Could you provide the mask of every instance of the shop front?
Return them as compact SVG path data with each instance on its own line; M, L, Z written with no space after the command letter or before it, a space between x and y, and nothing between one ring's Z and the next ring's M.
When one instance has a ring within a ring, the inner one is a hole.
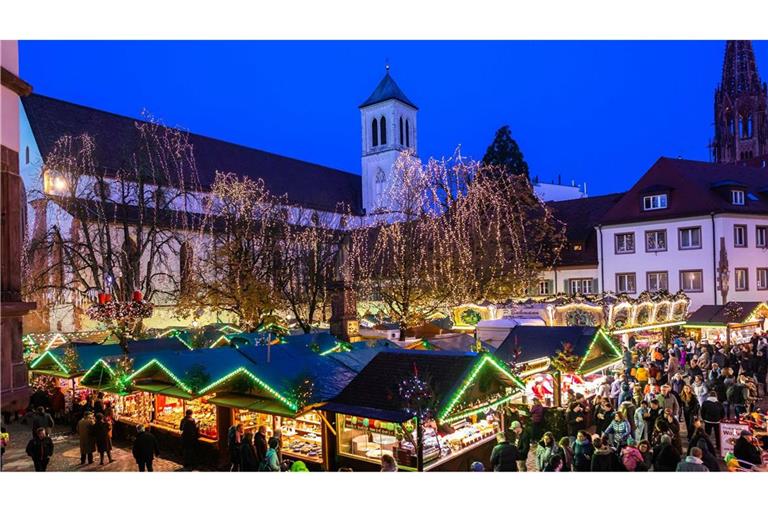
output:
M504 430L503 405L513 400L522 392L523 384L505 365L489 354L467 354L397 350L381 353L372 360L338 397L323 405L321 409L335 415L336 467L352 467L359 471L378 471L383 454L393 456L401 470L418 471L467 471L472 462L479 460L489 465L495 434ZM423 399L421 405L413 403L409 386L417 386Z
M690 315L685 325L685 329L688 335L698 341L704 341L713 344L717 343L726 344L741 344L749 342L754 334L768 332L768 302L730 302L722 306L704 305Z

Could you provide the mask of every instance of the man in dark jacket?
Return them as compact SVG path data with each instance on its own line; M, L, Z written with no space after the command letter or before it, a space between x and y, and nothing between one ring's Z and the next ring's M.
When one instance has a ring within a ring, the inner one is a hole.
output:
M516 459L517 471L522 472L527 471L527 460L530 448L531 440L529 434L522 427L521 423L518 421L513 421L510 426L510 430L507 434L506 438L515 449L517 458Z
M739 460L748 462L750 464L758 466L762 464L761 454L759 448L753 444L754 442L752 433L748 430L743 430L740 435L739 439L734 443L733 455Z
M700 408L700 415L704 423L706 434L710 437L714 431L715 436L715 440L718 450L720 449L720 430L719 425L724 416L724 410L722 405L718 400L717 393L714 391L710 391L708 397L702 404Z
M197 444L199 435L199 431L196 420L194 419L192 410L187 410L184 417L180 423L181 439L184 463L184 468L190 468L194 466L196 462L196 458Z
M155 456L159 456L159 446L157 440L154 435L146 431L144 425L137 425L137 436L133 444L132 453L137 464L140 472L153 472L153 460Z
M517 463L518 455L517 450L514 445L507 441L505 434L500 432L496 435L497 440L497 444L493 449L490 460L494 471L501 472L517 472Z
M31 416L31 425L32 435L34 439L36 433L39 428L44 428L46 431L46 435L49 435L54 426L54 421L52 416L46 412L44 406L38 406L35 411Z
M266 426L261 425L258 430L254 437L254 441L256 452L257 458L259 463L265 459L268 448L267 439L266 435L267 431Z
M26 454L32 459L34 466L35 472L45 472L48 465L53 454L54 448L52 440L47 436L45 428L39 427L35 433L35 435L28 443L26 447Z

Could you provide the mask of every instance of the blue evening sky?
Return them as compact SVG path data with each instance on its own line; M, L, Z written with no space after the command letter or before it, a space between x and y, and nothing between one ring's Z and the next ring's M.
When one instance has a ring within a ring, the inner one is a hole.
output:
M709 160L707 145L712 134L713 92L720 79L724 41L605 42L595 41L518 42L296 41L179 41L99 42L21 41L20 46L21 74L39 93L138 118L144 108L171 126L360 174L360 120L357 106L370 94L383 75L385 59L390 61L393 76L408 97L419 106L419 156L450 156L458 144L465 155L481 159L498 126L509 124L530 166L532 175L548 181L561 174L564 181L587 182L590 195L626 190L660 155ZM763 80L768 72L768 41L754 44Z

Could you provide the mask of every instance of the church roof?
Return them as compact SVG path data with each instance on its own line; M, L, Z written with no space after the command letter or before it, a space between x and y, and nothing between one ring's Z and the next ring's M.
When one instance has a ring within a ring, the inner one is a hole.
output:
M390 75L389 70L387 72L371 95L358 108L362 108L385 101L393 99L397 100L416 109L419 109L414 103L409 100Z
M362 211L362 183L359 175L196 134L189 133L189 143L193 146L199 182L203 189L209 189L214 182L216 171L232 172L255 179L262 179L269 190L276 195L287 195L289 203L324 211L336 211L339 203L348 205L354 214ZM21 99L34 136L44 159L50 154L59 138L66 135L77 136L88 133L95 141L95 157L101 169L109 175L126 166L132 153L137 152L141 142L136 124L144 121L37 94L33 94Z

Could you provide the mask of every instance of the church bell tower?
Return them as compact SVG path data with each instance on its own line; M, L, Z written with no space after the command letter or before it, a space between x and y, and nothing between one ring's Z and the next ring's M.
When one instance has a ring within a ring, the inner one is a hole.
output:
M417 106L407 98L391 76L388 64L385 75L371 95L359 106L362 126L362 192L363 206L368 215L388 210L384 193L388 185L388 180L392 179L391 170L400 153L408 150L417 151Z
M721 84L715 91L715 135L711 145L713 159L719 163L732 163L754 159L768 155L768 90L765 82L761 82L751 41L728 41L726 45Z

